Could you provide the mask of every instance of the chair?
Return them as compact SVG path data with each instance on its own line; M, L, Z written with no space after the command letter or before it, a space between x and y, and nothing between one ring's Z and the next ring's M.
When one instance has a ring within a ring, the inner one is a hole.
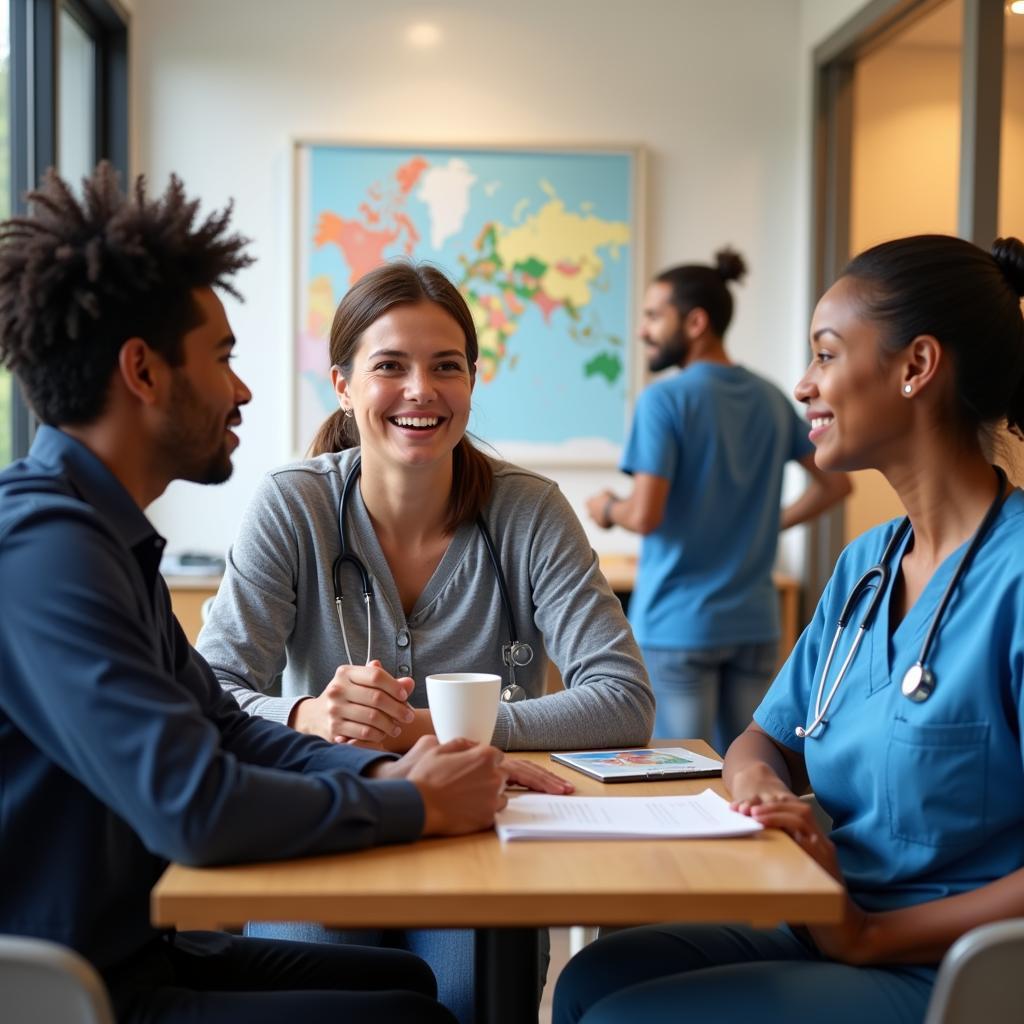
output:
M5 1024L38 1024L45 1021L60 1024L115 1024L113 1013L103 981L92 965L74 951L50 941L20 936L0 935L0 992L2 996L0 1015Z
M955 942L942 960L924 1024L975 1024L980 1021L997 1023L1021 1020L1024 996L1024 917L976 927Z

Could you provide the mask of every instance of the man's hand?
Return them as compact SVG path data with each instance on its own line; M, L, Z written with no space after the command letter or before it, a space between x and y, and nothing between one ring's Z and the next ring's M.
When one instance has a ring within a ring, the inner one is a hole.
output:
M423 800L425 810L424 835L459 835L490 828L496 815L507 803L505 792L508 774L503 763L504 755L496 748L459 738L439 746L435 736L420 737L407 754L398 760L375 763L367 774L375 778L404 778L416 785Z
M393 677L382 668L379 661L375 660L364 666L340 666L319 697L305 699L294 706L289 724L298 731L319 736L332 742L360 741L360 745L379 745L401 734L403 726L412 722L415 716L407 701L415 685L411 677Z
M609 529L613 525L609 516L610 503L615 501L615 494L610 490L606 489L586 500L586 509L589 516L598 526L604 529Z

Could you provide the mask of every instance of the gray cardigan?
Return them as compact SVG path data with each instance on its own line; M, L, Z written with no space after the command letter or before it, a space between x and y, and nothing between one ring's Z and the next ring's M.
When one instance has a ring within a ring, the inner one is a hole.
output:
M521 636L535 650L532 664L515 672L531 699L500 706L493 742L504 749L559 749L644 744L651 737L655 703L642 660L618 601L609 588L577 517L553 481L514 466L496 461L493 493L484 513L502 563ZM320 693L346 658L334 602L331 568L339 550L338 509L341 488L357 449L283 466L265 477L244 515L217 597L196 645L224 687L246 712L284 722L301 696ZM346 523L350 548L363 560L374 580L373 654L390 674L415 678L412 706L426 707L425 676L436 672L471 671L508 675L500 656L507 633L495 574L476 524L461 525L407 620L358 487L354 488ZM346 565L342 573L346 625L354 661L366 660L366 613L357 571ZM566 690L544 696L547 657L559 667Z

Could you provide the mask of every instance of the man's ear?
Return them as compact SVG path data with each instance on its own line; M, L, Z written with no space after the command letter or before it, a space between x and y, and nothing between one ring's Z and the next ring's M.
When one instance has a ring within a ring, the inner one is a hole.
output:
M708 329L710 321L707 311L701 307L697 306L689 310L689 311L683 319L683 324L685 332L687 338L692 341L702 336Z
M125 341L121 347L118 358L118 371L125 388L144 405L149 406L156 404L161 394L164 375L167 369L166 361L141 338L133 337Z

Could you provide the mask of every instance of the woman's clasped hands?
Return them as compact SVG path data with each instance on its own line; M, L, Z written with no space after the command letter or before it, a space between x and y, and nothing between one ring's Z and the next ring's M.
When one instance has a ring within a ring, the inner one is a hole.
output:
M295 705L291 724L299 731L319 736L331 742L393 748L393 742L401 737L403 731L416 720L416 711L407 703L416 683L410 676L392 677L376 659L362 666L344 665L338 667L333 677L319 696L303 699Z
M790 837L846 890L846 883L840 867L835 846L820 824L810 803L796 795L778 779L764 777L747 785L738 776L734 785L734 796L740 797L730 802L731 809L751 817L766 828L779 829ZM807 930L820 952L831 959L851 964L870 963L867 940L870 915L858 906L847 893L843 922L837 925L809 925Z

